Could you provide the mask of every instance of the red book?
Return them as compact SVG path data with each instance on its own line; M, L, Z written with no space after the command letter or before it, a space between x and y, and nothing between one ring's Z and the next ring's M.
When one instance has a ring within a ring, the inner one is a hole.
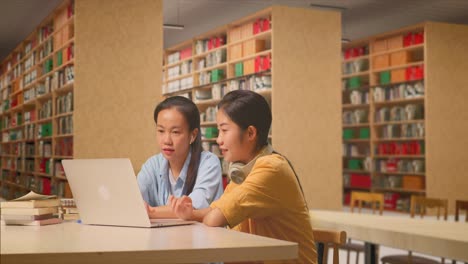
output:
M261 22L259 18L258 20L253 23L253 33L254 35L260 33L261 31Z
M67 17L70 18L73 14L73 2L71 2L67 7Z
M263 57L262 70L265 71L270 69L271 67L271 63L270 56L272 55L267 56Z
M370 176L366 175L356 174L351 174L350 177L350 185L351 187L370 188L371 186L371 180Z
M43 189L43 194L49 195L51 193L51 189L50 180L51 179L45 178L42 179L43 188L42 191Z
M212 39L209 39L207 45L208 43L208 50L214 49L213 48L213 43Z
M261 71L261 64L262 60L260 56L258 56L255 58L254 65L254 71L257 72Z
M414 41L414 45L421 44L424 42L424 32L418 32L420 33L416 33L413 35Z
M270 29L270 20L268 19L263 19L262 24L262 31L266 31Z

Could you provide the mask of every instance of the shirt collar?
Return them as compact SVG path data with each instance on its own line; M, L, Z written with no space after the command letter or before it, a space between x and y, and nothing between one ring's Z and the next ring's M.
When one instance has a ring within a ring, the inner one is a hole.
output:
M190 162L191 156L191 148L190 148L182 169L178 178L179 181L179 179L183 181L183 183L185 183L187 176L188 167ZM169 175L169 163L167 159L162 156L163 160L162 160L160 176L161 177L166 180L170 180L168 179Z

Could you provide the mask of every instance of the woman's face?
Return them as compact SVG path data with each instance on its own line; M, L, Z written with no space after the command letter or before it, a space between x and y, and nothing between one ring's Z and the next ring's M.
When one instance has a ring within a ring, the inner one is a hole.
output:
M229 162L241 162L246 164L252 159L256 141L255 142L255 138L249 137L249 131L242 131L240 127L230 119L221 108L217 114L217 125L219 130L219 134L217 140L220 149L225 160Z
M189 131L189 125L182 114L175 108L171 108L160 111L157 117L157 139L163 155L169 162L184 162L189 152L191 142L195 139L197 132L197 128L192 132Z

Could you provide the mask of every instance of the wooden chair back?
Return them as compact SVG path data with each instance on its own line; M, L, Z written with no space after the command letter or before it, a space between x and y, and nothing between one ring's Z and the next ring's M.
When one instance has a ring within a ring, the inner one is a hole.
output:
M360 214L362 206L362 203L365 202L371 203L372 213L374 214L376 209L376 205L378 202L379 206L379 214L382 215L384 206L384 196L382 193L364 192L357 192L353 191L352 193L351 191L351 201L350 206L351 212L354 212L354 209L356 201L358 202L358 211Z
M339 247L346 243L346 231L338 231L319 229L313 229L313 233L315 241L317 245L317 252L318 264L327 264L328 250L331 246L333 249L333 264L339 264Z
M465 222L468 222L468 201L458 200L456 200L456 206L455 217L455 221L459 221L459 217L460 213L461 210L465 210L466 212L465 218Z
M421 218L423 218L426 213L426 209L429 208L437 208L437 218L439 221L441 208L442 210L443 208L444 220L447 220L448 216L448 201L447 199L443 199L431 198L420 196L416 196L412 195L411 198L410 211L411 217L414 217L416 212L416 208L418 207Z

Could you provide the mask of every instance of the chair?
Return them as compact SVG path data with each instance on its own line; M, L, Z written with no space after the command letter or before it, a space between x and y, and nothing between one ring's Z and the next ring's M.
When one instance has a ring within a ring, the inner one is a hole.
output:
M437 208L437 220L441 219L440 218L440 209L442 208L444 211L444 220L447 220L448 216L448 200L444 199L431 198L427 198L422 196L412 196L411 198L410 213L412 218L414 217L416 208L417 207L419 206L419 210L420 216L422 219L426 213L426 209L429 208Z
M346 231L337 231L318 229L313 229L313 233L315 241L317 245L317 254L318 264L327 264L328 251L329 247L333 247L333 264L339 264L339 247L346 243Z
M376 203L380 204L379 205L379 213L381 216L383 212L384 202L384 195L380 193L364 192L351 192L351 201L350 206L351 212L354 212L354 208L357 201L358 203L358 212L361 213L362 203L364 202L372 204L371 205L373 215L376 210ZM352 243L351 239L348 239L348 243L347 243L340 248L347 251L347 264L351 263L350 262L350 252L356 252L356 263L359 263L359 257L360 253L364 253L365 249L364 244Z
M466 212L465 218L465 222L468 222L468 201L461 200L457 200L455 201L456 205L455 216L455 221L458 222L459 220L460 212L461 210L465 210ZM456 261L454 260L453 259L452 264L456 264ZM467 262L464 263L467 264Z
M382 193L362 192L351 192L351 202L350 206L351 212L354 212L354 209L356 201L358 202L358 211L360 214L362 206L362 202L372 203L371 204L372 212L374 215L375 211L375 204L379 202L379 214L382 215L384 206L384 196Z
M413 219L416 212L416 208L419 208L419 212L421 219L425 216L427 208L437 208L437 219L440 220L440 209L443 209L444 213L444 220L447 220L448 210L448 200L444 199L428 198L420 196L411 196L410 214ZM441 257L441 262L430 259L423 257L417 256L413 256L410 250L407 255L392 255L381 258L382 264L404 264L408 263L413 264L436 264L445 263L445 259Z
M468 222L468 201L458 200L456 200L456 206L455 217L455 221L459 221L459 215L461 210L465 210L466 212L465 218L465 222Z

